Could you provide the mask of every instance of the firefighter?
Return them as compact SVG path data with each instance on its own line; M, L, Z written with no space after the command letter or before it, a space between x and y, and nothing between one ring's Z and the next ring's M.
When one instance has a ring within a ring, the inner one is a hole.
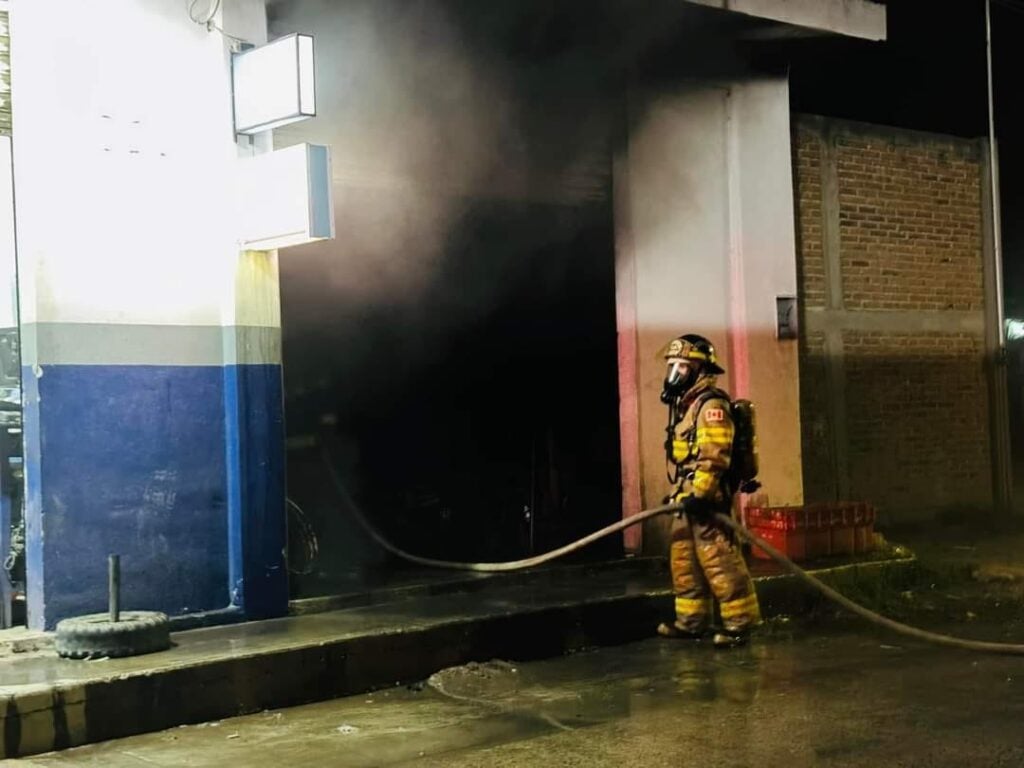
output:
M729 474L734 431L730 397L716 386L716 376L725 372L718 363L713 345L703 336L688 334L672 340L665 354L667 370L661 399L671 408L666 449L673 486L669 501L685 505L673 520L671 531L670 563L675 599L675 621L658 626L659 636L696 640L707 637L712 611L712 597L718 600L722 625L712 633L713 646L727 648L746 644L751 628L761 621L758 600L739 546L727 528L714 520L714 513L730 514L735 486Z

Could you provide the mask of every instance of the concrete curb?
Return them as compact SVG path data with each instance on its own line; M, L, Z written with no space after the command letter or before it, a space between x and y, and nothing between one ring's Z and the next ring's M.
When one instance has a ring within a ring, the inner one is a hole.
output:
M59 679L44 685L0 686L3 737L0 757L18 757L270 709L297 705L422 680L444 667L497 658L525 660L556 656L587 647L619 644L651 636L653 627L670 612L671 594L667 586L615 595L545 604L517 605L492 601L495 606L475 616L431 616L412 625L399 621L389 628L266 649L233 650L230 641L219 653L178 665L169 665L163 653L163 669L140 667L128 672L100 673L102 662L95 662L93 679L65 681ZM916 568L916 560L912 558L839 567L817 573L835 587L907 583ZM765 617L802 612L820 601L792 576L758 578L758 589ZM261 622L271 635L274 622L316 621L316 616ZM277 633L288 637L287 627Z
M31 653L52 651L54 646L54 634L49 632L33 631L22 628L0 630L0 661L12 656Z

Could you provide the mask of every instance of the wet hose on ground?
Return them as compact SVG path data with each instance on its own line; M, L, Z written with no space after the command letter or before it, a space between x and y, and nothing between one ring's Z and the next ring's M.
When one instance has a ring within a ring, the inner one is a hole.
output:
M489 563L475 563L443 560L423 557L406 552L385 539L368 521L349 493L328 455L324 453L324 460L333 485L351 514L370 537L384 549L397 557L419 565L445 569L487 573L516 571L538 566L577 551L602 538L661 515L676 513L682 510L682 504L670 504L648 509L598 530L578 540L556 549L533 557L512 561ZM888 618L854 602L809 573L730 516L718 512L715 518L747 542L760 548L785 569L835 603L870 622L901 635L942 646L978 652L1008 655L1024 655L1024 644L1018 644L971 640L921 629Z

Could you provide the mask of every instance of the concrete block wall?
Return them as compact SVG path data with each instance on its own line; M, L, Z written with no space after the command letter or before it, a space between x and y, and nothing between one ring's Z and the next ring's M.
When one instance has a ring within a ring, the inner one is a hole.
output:
M800 373L805 492L808 501L850 498L875 502L889 520L928 517L944 511L988 508L992 503L992 478L986 369L985 226L984 145L978 141L805 116L794 120L794 172L797 207L799 294L803 309Z
M13 122L25 441L28 618L31 628L51 628L63 617L101 611L106 604L105 562L108 552L122 555L124 609L155 609L176 616L222 611L256 617L281 614L287 609L280 334L276 253L240 253L234 189L239 161L266 146L236 143L232 128L230 40L189 19L186 6L157 0L111 0L100 8L67 0L44 0L12 9L12 64L15 108ZM231 33L258 42L266 37L265 7L261 0L225 3L216 22Z

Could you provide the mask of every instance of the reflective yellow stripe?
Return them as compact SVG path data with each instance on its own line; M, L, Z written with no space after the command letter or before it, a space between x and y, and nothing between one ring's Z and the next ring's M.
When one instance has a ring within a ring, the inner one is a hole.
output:
M698 441L698 448L706 448L729 449L732 445L732 439L718 439L712 440L702 439Z
M679 440L674 440L672 445L673 449L673 458L678 461L680 461L686 458L690 455L690 447L688 442Z
M725 619L734 618L740 616L749 616L755 619L760 619L759 603L755 592L745 597L735 600L722 603L720 607L721 618Z
M677 615L684 616L688 616L701 615L709 613L711 606L710 599L693 599L681 597L675 597L675 610Z
M711 474L701 470L694 472L694 477L692 483L694 489L702 493L706 493L710 491L714 488L716 478Z
M714 439L726 439L730 441L734 438L734 427L702 427L697 429L697 436L698 440L703 438Z

